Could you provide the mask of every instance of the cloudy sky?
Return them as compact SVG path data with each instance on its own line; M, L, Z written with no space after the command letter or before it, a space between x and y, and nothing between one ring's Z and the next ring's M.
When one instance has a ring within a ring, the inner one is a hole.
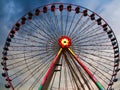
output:
M0 0L0 58L1 56L2 48L4 44L5 40L7 36L8 31L9 31L17 20L23 15L29 11L33 9L42 5L49 4L47 3L60 2L64 2L71 3L83 6L84 7L91 9L93 11L94 11L102 16L109 24L112 28L115 33L116 36L118 40L119 45L120 47L120 0ZM6 90L2 88L4 87L3 86L4 80L0 75L0 90ZM119 90L120 87L117 82L115 86L117 88L114 90ZM118 74L119 80L119 84L120 82L120 74ZM0 72L2 72L2 71L1 67L2 68L0 65Z

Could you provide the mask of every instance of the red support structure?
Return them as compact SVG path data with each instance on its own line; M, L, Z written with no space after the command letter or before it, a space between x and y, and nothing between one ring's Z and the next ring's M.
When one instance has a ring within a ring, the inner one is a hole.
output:
M61 47L58 53L55 57L49 68L46 73L43 79L39 88L37 89L40 90L47 90L48 86L54 72L55 67L55 63L56 64L59 57L61 53L62 49ZM45 84L46 84L46 85L45 86Z
M75 53L69 48L68 49L70 52L81 66L86 72L89 76L99 89L100 90L104 90L104 88L102 86L97 80L87 67L85 66Z

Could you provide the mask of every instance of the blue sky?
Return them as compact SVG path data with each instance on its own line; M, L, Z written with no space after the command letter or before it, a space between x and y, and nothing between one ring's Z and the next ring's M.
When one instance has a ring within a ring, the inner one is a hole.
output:
M94 11L102 16L109 24L113 29L113 30L115 33L119 43L120 45L120 19L119 21L120 17L120 0L0 0L0 53L2 52L2 48L4 44L5 40L7 36L8 31L11 29L14 24L21 16L25 14L29 11L33 9L42 5L48 4L49 3L58 2L62 2L75 4L91 9L93 11ZM3 86L4 80L0 75L0 90L6 90L2 88L4 87ZM118 84L115 85L116 89L114 90L118 90L118 88L120 88ZM0 65L0 72L2 72L2 68ZM118 76L120 77L120 73ZM1 53L0 56L1 58ZM119 79L120 81L120 78Z

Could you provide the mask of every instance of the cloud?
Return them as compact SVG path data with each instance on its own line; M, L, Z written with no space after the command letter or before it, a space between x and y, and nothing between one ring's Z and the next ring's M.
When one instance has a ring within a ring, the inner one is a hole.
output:
M113 0L113 1L103 6L103 12L102 10L101 14L112 28L118 40L119 45L120 47L120 10L119 5L120 7L120 1L118 0Z
M5 2L2 2L1 6L0 4L1 8L1 9L0 13L1 11L0 18L0 28L1 26L0 30L1 28L0 39L1 37L0 42L0 46L2 46L3 47L5 40L7 36L8 31L9 31L15 22L18 15L16 17L16 14L19 14L20 10L21 9L17 10L15 9L17 9L14 2L12 1L8 1L5 5Z
M120 7L119 9L120 5L120 0L112 0L112 1L102 7L103 9L102 13L101 11L101 16L103 16L103 17L108 23L112 28L115 34L118 41L119 46L120 48ZM120 81L120 71L117 76L119 81L117 83L116 82L114 86L116 89L114 90L119 90L120 86L119 87Z

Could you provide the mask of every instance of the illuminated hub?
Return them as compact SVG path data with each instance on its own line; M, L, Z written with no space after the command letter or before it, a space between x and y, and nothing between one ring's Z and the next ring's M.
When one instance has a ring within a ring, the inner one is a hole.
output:
M59 45L63 48L68 48L71 44L71 39L70 38L66 36L61 36L63 37L59 38Z

